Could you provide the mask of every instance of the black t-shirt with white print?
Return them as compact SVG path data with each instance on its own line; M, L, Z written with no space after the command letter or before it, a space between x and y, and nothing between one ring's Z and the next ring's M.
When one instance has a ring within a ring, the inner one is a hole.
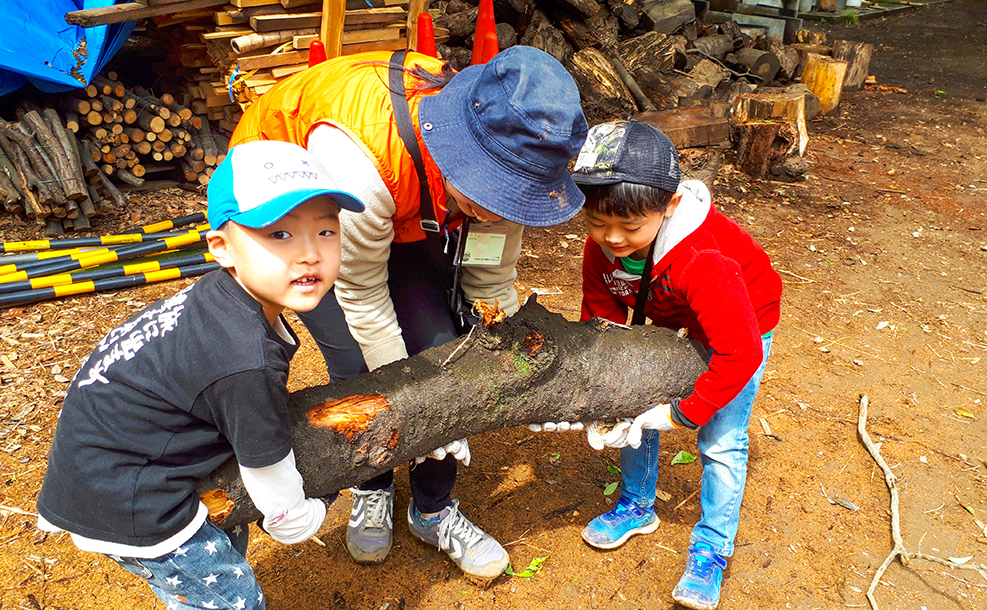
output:
M84 537L133 546L150 546L172 537L194 520L198 506L197 483L234 455L241 466L259 468L275 464L287 456L292 447L287 408L288 363L298 347L297 335L281 320L292 341L284 340L265 319L260 303L250 296L225 269L205 274L196 284L169 298L156 302L107 334L74 377L62 407L38 504L38 512L53 525Z

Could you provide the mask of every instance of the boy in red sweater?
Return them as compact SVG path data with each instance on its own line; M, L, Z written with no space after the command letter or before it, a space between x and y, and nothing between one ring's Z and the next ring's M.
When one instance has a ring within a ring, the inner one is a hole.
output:
M770 349L771 335L780 318L781 280L761 246L737 224L716 211L706 186L698 181L682 182L676 148L663 133L646 124L623 120L591 128L572 175L586 195L585 216L589 234L584 253L582 320L598 317L624 324L632 307L637 325L647 317L653 324L676 329L684 328L705 346L711 357L708 371L699 376L690 397L657 406L634 419L624 421L596 444L621 448L622 493L615 508L590 521L582 536L593 547L608 549L620 546L633 534L654 532L659 522L654 507L657 480L659 432L679 428L698 429L698 446L703 466L701 497L702 516L691 532L687 569L671 595L678 604L699 610L711 610L718 605L722 571L732 555L747 472L748 426L753 404Z

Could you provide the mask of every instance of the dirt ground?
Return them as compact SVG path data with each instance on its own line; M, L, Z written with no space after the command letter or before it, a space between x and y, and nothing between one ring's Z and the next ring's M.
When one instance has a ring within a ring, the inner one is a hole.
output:
M809 177L800 183L753 182L733 170L727 155L713 192L721 210L747 228L766 248L785 282L782 317L751 425L750 470L735 553L727 570L720 609L868 607L865 593L892 546L891 503L882 472L857 438L860 395L869 396L868 430L897 479L903 548L971 566L987 564L987 374L987 161L984 150L987 107L987 1L956 0L853 26L806 23L836 38L870 41L875 47L871 70L881 86L845 94L838 113L810 122ZM249 556L273 610L532 608L673 608L669 595L683 568L690 530L698 518L699 463L664 467L660 476L659 529L610 552L595 551L580 541L581 528L616 499L603 493L620 461L616 450L593 451L580 433L538 434L512 428L472 438L472 466L463 468L455 492L466 514L508 547L515 572L544 557L543 569L529 578L501 576L486 590L469 584L445 556L412 538L402 516L410 496L404 471L398 473L395 546L385 563L371 568L351 563L343 542L350 501L347 491L332 509L317 543L282 546L254 529ZM34 510L61 398L78 365L108 330L145 305L186 285L180 282L0 310L0 608L36 610L62 608L163 609L145 585L104 557L77 551L67 536L45 536L34 529ZM578 316L583 221L578 217L565 225L527 231L518 289L571 319ZM905 567L895 560L875 588L880 608L974 609L987 607L987 574L915 558ZM94 228L106 233L202 209L202 198L175 189L138 195L132 208L101 218ZM293 364L292 390L327 381L321 357L296 322L304 344ZM696 454L694 432L664 434L663 463L682 450ZM4 241L34 237L30 230L0 223Z

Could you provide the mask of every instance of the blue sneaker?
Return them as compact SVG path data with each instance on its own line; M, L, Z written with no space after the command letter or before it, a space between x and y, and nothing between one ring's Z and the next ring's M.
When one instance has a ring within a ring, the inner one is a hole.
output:
M674 601L681 605L694 610L714 610L719 602L722 571L728 566L725 558L713 551L711 546L700 541L689 547L689 557L686 571L672 592L672 597Z
M612 549L621 546L633 535L651 533L656 530L660 522L653 507L642 508L621 496L614 508L592 520L582 531L582 538L591 546L602 549Z

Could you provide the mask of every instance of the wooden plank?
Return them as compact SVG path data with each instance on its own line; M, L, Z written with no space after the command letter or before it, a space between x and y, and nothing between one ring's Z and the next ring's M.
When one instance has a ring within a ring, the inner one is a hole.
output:
M310 47L310 43L314 40L319 39L319 34L312 34L310 35L302 35L294 36L292 40L293 48L297 50L307 49Z
M320 35L325 47L327 58L331 59L342 55L343 35L343 26L345 18L346 0L323 0L323 6Z
M218 30L211 32L200 34L200 38L204 40L220 40L234 38L243 35L248 35L254 33L254 29L241 27L236 29L224 30Z
M279 80L308 68L308 63L296 65L273 68L271 71L273 77Z
M262 6L275 5L280 4L280 0L230 0L231 3L238 8L246 8Z
M407 30L408 48L412 50L416 50L418 46L418 20L421 13L428 10L429 0L411 0L408 7L406 23Z
M343 45L342 54L346 55L368 51L395 50L403 49L407 48L407 40L404 36L396 40L379 42L371 42Z
M345 25L355 25L373 23L386 23L405 22L408 12L399 7L386 8L353 10L345 11Z
M305 13L285 15L260 15L252 16L249 21L252 28L257 32L268 32L284 30L312 28L321 26L322 17L321 13L317 12Z
M226 0L183 0L178 2L153 6L147 6L134 2L103 7L69 12L65 14L66 24L79 26L85 28L141 19L226 4Z
M650 124L662 131L678 149L685 148L713 146L730 140L730 122L727 117L719 118L714 117L708 108L679 108L672 110L641 113L634 117L638 121Z
M286 9L294 8L300 6L320 4L322 0L280 0L281 5Z
M302 51L295 51L271 55L270 54L241 57L236 60L239 65L241 70L251 70L259 68L270 68L301 63L307 63L309 53L307 49Z
M351 32L344 31L342 39L344 46L352 44L361 43L392 41L401 38L401 30L398 28L380 28L382 29L362 30Z

